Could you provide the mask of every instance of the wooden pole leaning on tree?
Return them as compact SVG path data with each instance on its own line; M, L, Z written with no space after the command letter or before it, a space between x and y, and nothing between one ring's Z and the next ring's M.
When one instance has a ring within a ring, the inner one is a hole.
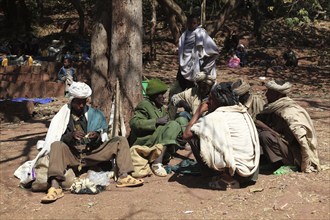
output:
M120 92L120 84L118 79L117 78L116 85L115 94L114 94L112 103L111 107L109 125L109 130L108 134L110 138L117 136L126 136L126 129L122 112L122 100Z

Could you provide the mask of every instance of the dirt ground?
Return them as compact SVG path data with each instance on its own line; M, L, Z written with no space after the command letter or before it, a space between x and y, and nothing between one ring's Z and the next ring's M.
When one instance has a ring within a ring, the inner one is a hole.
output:
M154 176L145 178L145 183L143 187L135 188L116 188L114 183L110 184L107 190L96 195L77 195L67 192L63 198L52 204L44 205L39 202L44 193L33 193L19 187L19 180L13 176L14 170L25 161L33 158L38 153L34 145L38 139L44 138L51 118L53 114L49 116L39 117L28 122L14 123L1 123L1 155L0 167L1 173L0 186L1 192L0 205L0 219L110 219L148 219L265 219L330 219L329 182L329 170L311 174L297 173L279 176L260 174L259 179L255 185L236 190L224 191L211 190L207 188L207 182L198 176L188 176L172 174L164 178ZM320 90L317 85L305 83L304 77L294 82L294 88L293 95L310 113L317 131L319 143L318 148L319 155L323 164L329 164L330 160L329 143L330 143L329 130L330 125L329 70L325 69L326 76L322 79L323 84ZM254 85L257 91L264 89L258 75L250 76L251 72L258 70L251 68L246 68L238 70L231 70L221 65L218 70L221 74L218 79L226 81L239 77L248 78ZM59 99L52 103L37 107L37 109L57 109L66 102L65 99ZM290 71L284 76L303 72L306 64L302 64L294 72ZM162 72L150 73L146 70L148 77L156 76L169 79L167 75L162 75ZM167 72L174 81L175 71ZM190 152L183 150L178 153L187 156ZM175 164L181 161L178 157L170 162Z
M330 189L329 185L330 175L330 170L310 174L296 173L279 176L261 173L256 184L236 190L220 191L208 189L207 181L199 176L192 176L171 174L164 178L152 176L145 178L144 186L136 188L116 188L113 181L106 190L96 195L78 195L67 192L63 198L54 203L46 205L39 203L43 193L34 193L20 188L18 179L13 176L14 171L20 164L35 157L37 153L35 146L37 140L44 138L51 119L55 112L65 103L65 99L58 99L52 103L36 107L38 111L47 111L50 115L42 115L27 122L13 123L1 122L0 129L1 134L0 157L0 219L7 219L173 219L330 219ZM330 68L329 63L319 65L317 60L300 60L298 68L292 69L269 70L265 75L265 68L257 66L234 69L227 68L222 57L218 64L218 81L231 81L241 77L247 79L254 87L255 91L261 93L265 91L264 82L260 77L266 77L266 81L272 78L282 78L291 82L294 86L291 96L307 109L313 120L318 136L318 152L322 164L330 164L330 77ZM144 74L147 78L158 77L170 84L174 81L177 69L176 56L172 54L159 54L156 62L145 65ZM313 53L310 49L296 49L297 54L301 56ZM284 48L268 48L267 53L275 54L280 53ZM190 156L190 151L180 150L179 155ZM181 158L176 158L171 161L172 165L180 162Z

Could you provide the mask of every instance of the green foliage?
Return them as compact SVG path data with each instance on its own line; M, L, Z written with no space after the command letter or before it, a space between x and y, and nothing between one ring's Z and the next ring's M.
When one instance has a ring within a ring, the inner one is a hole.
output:
M297 13L297 16L293 17L289 17L285 19L287 23L288 26L292 28L299 27L310 24L311 20L308 12L305 8L301 8Z

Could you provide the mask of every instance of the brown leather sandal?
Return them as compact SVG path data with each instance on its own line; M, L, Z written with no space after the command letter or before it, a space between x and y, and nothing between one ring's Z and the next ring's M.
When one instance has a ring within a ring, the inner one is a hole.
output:
M136 179L129 175L127 177L123 178L118 178L116 187L133 187L142 186L144 183L145 182L141 179Z
M63 197L64 195L63 190L61 188L57 189L53 187L49 188L47 195L41 199L41 203L49 203L54 202L59 199Z

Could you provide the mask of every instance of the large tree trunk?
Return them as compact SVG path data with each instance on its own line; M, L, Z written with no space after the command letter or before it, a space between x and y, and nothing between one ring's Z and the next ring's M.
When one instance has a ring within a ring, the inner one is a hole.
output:
M206 21L206 0L202 0L201 7L201 24L204 28L205 27Z
M217 34L224 23L225 21L234 10L238 7L241 2L240 0L227 0L227 1L221 10L220 15L217 21L211 24L207 25L206 29L210 35L212 37L213 37Z
M111 42L111 54L110 59L111 73L110 77L111 81L116 78L119 80L120 90L123 105L121 114L124 116L126 127L127 129L129 120L132 117L135 106L141 101L142 97L142 38L143 34L142 29L142 0L123 1L121 0L112 0L112 19Z
M42 20L43 20L44 16L44 12L43 1L41 0L36 0L37 5L38 17L39 21Z
M113 82L112 86L109 80L110 76L109 67L109 49L111 21L111 1L97 0L95 7L95 13L94 23L91 41L91 58L92 64L91 84L93 92L92 99L92 105L97 108L101 109L104 113L108 121L109 120L110 114L110 109L112 101L112 96L114 91L115 85Z
M20 10L21 19L24 24L25 30L26 32L30 32L31 30L31 15L30 11L27 6L25 2L25 0L19 0Z
M84 12L82 7L81 2L80 0L69 0L74 7L77 11L79 16L79 31L78 29L79 34L84 35L85 23L85 17ZM105 5L104 7L106 7Z
M169 9L171 13L175 14L177 17L181 22L183 26L185 26L187 18L184 12L176 2L172 0L158 0L158 2Z
M16 1L10 0L4 0L0 2L3 9L5 17L6 26L10 28L17 25L18 20L17 9Z
M176 17L177 16L174 12L173 14L173 9L170 8L166 1L160 0L158 0L162 8L164 8L164 9L166 16L167 21L169 25L170 30L172 34L173 39L173 43L177 45L181 34L180 30L177 24L178 23ZM185 18L181 18L182 20L186 19L186 17ZM182 26L185 26L185 23L183 23ZM178 5L177 7L179 7Z
M151 0L152 15L151 20L150 40L150 58L152 61L156 60L156 55L155 38L157 22L157 15L156 11L157 5L157 0Z

